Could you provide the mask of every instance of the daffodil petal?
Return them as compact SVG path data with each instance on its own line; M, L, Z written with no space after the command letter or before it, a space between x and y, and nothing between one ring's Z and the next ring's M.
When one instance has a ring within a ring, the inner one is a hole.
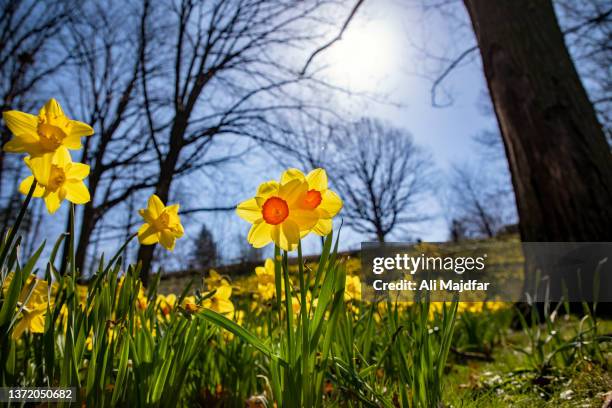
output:
M40 311L34 311L35 315L32 317L30 322L29 329L32 333L42 333L44 332L45 324L45 313L44 313Z
M51 153L52 157L52 163L57 165L59 167L63 168L67 167L67 165L72 163L72 160L69 151L64 147L60 147L53 153Z
M214 296L220 299L229 299L231 295L232 291L232 289L231 285L227 284L221 284L216 290L216 292Z
M294 168L290 168L285 171L281 176L281 184L285 184L291 181L296 179L301 181L305 181L305 177L303 173L298 169Z
M148 209L139 209L138 212L140 216L144 219L147 224L153 224L155 219L151 217L149 212Z
M60 197L59 197L58 193L53 192L49 192L44 198L45 203L48 211L51 214L55 213L60 207L61 203Z
M267 258L264 263L264 267L267 272L273 274L274 274L275 267L273 259Z
M324 169L318 168L311 171L306 177L308 183L309 189L313 189L321 192L325 191L328 187L328 180L327 175Z
M312 229L316 224L319 218L318 213L313 210L308 210L296 208L292 208L288 219L296 223L301 231L308 230Z
M171 214L178 215L179 209L180 209L180 205L178 204L175 204L165 207L165 210L166 212Z
M71 135L67 135L62 141L62 145L66 148L72 150L78 150L82 148L81 138L79 136Z
M268 197L277 194L279 189L279 183L275 181L268 181L268 182L261 183L259 187L256 195L259 197L267 198Z
M247 221L252 223L256 222L262 218L262 211L257 202L255 198L251 198L251 199L244 201L237 206L236 211L237 215L243 219Z
M68 137L72 138L74 137L79 138L89 136L94 134L93 128L87 124L79 121L74 120L70 120L70 132Z
M183 235L184 237L184 230L182 225L179 220L173 227L172 230L173 233L176 238L181 238Z
M308 190L308 185L304 182L297 179L294 179L285 184L281 185L279 192L279 196L283 199L290 205L297 202Z
M216 311L221 314L228 315L233 314L234 312L234 306L232 302L228 300L224 299L219 299L216 306Z
M173 251L175 246L175 238L171 232L167 230L162 230L160 233L159 237L160 237L159 241L161 245L165 248L170 251Z
M247 237L248 242L256 248L261 248L269 244L272 240L272 234L273 226L264 222L262 221L255 223L252 225Z
M43 155L35 157L26 157L24 160L32 172L37 181L43 185L47 185L49 180L51 168L51 164L53 160L53 153L48 153Z
M24 135L22 136L30 135L35 137L38 139L37 135L38 119L36 116L26 113L18 111L7 111L2 114L4 120L7 126L11 132L15 135Z
M12 336L13 340L18 340L22 335L26 328L27 328L28 324L27 320L23 317L22 317L13 329L13 331Z
M143 224L138 231L138 239L140 244L145 245L151 245L157 243L159 239L158 240L157 232L154 228L147 224Z
M150 216L154 219L158 219L157 218L163 211L165 207L163 203L159 197L155 194L153 194L149 199L148 204L148 208Z
M41 109L39 113L39 116L45 116L58 117L65 116L63 111L59 103L53 98L51 98Z
M66 174L67 179L82 180L88 176L90 172L90 166L82 163L72 163Z
M300 232L298 224L290 220L285 220L281 226L282 234L281 232L281 243L283 243L282 241L286 239L286 244L281 246L291 251L293 247L299 243L300 237Z
M77 181L68 179L65 183L64 187L66 191L66 199L71 202L75 204L84 204L90 201L90 194L88 190L83 181L79 180Z
M27 176L20 184L19 189L20 193L26 195L28 194L32 184L35 180L34 176ZM42 197L42 196L44 192L44 188L37 184L34 191L33 196L34 197Z
M313 228L313 233L314 231L317 235L324 236L325 236L331 233L333 224L331 218L321 218Z
M343 207L343 203L340 197L333 191L328 189L322 195L322 199L321 204L316 208L323 211L328 215L328 217L332 217L336 215Z
M43 153L43 151L40 145L38 137L31 134L22 133L14 136L13 138L4 145L3 150L10 153L26 153L37 156Z

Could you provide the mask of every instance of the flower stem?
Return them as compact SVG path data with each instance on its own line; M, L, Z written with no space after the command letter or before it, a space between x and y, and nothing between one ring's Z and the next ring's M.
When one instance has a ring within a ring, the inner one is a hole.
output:
M36 179L32 183L29 191L24 202L23 202L16 220L14 225L11 229L0 254L0 265L4 265L5 258L12 245L20 225L24 217L34 192L37 184Z

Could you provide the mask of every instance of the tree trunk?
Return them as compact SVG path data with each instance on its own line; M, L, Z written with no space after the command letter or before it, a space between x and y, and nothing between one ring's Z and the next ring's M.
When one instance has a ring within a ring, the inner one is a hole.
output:
M175 125L172 130L170 148L168 153L160 168L160 173L156 187L155 193L165 205L168 205L169 194L172 181L182 145L182 136L186 127L178 127ZM154 253L155 245L140 245L138 253L138 259L141 263L140 277L143 285L147 286L149 279L150 271ZM186 121L177 121L186 124Z
M519 225L522 241L612 241L612 161L610 151L592 105L589 100L568 52L550 0L464 0L477 38L487 83L501 131L511 172L520 221Z

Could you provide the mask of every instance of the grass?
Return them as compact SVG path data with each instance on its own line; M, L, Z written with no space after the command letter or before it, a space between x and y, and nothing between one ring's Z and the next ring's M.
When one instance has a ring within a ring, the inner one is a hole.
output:
M529 357L515 349L526 348L530 345L522 331L508 330L504 337L504 341L493 352L492 361L469 360L455 363L449 370L446 380L448 385L444 399L450 407L480 407L501 406L524 407L601 407L605 399L604 395L612 389L612 374L609 369L612 357L608 352L608 364L604 366L584 360L578 361L570 366L541 376L537 371L524 371L523 367L529 366ZM580 323L576 317L570 317L559 325L561 336L568 338L573 336L577 327ZM599 328L606 333L612 333L612 320L599 321Z

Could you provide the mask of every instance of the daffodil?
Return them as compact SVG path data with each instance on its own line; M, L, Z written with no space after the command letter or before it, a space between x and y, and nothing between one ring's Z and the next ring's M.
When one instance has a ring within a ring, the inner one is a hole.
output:
M345 288L344 297L345 301L356 301L361 300L362 291L361 282L359 276L346 276Z
M288 251L296 249L300 239L317 224L318 218L317 213L309 208L303 208L302 203L308 192L308 184L304 181L295 179L284 183L279 183L275 181L269 181L261 184L255 197L245 201L238 205L237 212L239 216L252 224L248 237L248 242L256 248L261 248L273 241L279 247Z
M161 295L157 295L156 304L159 308L161 312L163 317L167 317L174 308L177 300L176 295L170 294L165 296L160 294Z
M164 205L157 195L153 194L149 199L147 209L139 209L139 213L145 221L138 231L138 236L139 242L143 245L151 245L159 242L164 247L169 251L173 251L176 239L181 238L185 233L178 214L179 208L178 204L167 206Z
M21 313L21 318L14 327L12 336L14 340L18 339L26 329L33 333L43 333L45 325L45 317L47 310L47 304L44 302L29 305L23 306Z
M203 301L203 307L210 309L218 313L226 315L232 315L234 312L234 306L230 299L232 291L232 287L227 284L223 284L218 287L213 295Z
M229 284L228 278L220 274L215 270L214 269L210 269L209 271L209 275L205 280L208 290L212 290L223 284Z
M196 300L195 296L186 296L183 301L183 308L189 313L194 313L200 310L201 307L198 304Z
M325 170L318 168L305 175L298 169L292 168L285 171L281 177L281 183L287 183L294 180L306 181L308 188L306 194L303 195L297 203L300 208L310 210L314 210L317 214L318 221L312 230L317 234L323 236L328 235L332 230L332 218L336 216L343 206L343 202L335 192L328 188L328 179Z
M259 266L255 268L258 283L257 287L257 291L260 297L264 302L273 298L275 294L275 276L274 263L272 259L269 258L265 260L264 266Z
M24 158L25 162L31 170L33 175L25 178L21 183L18 190L23 194L28 194L33 182L37 182L33 195L33 197L43 197L48 211L52 214L58 210L63 200L65 199L75 204L84 204L90 201L90 194L83 180L89 175L90 167L85 164L72 162L70 155L67 150L58 150L55 155L45 155L40 160L36 161L29 157Z
M144 310L147 308L148 304L148 299L142 287L140 287L138 295L136 301L136 305L139 310Z
M5 152L20 153L28 153L34 161L44 156L52 155L58 151L77 150L82 148L81 137L93 135L94 131L90 126L82 122L69 119L64 113L58 102L54 99L50 99L40 110L37 116L19 111L11 111L3 112L3 118L7 126L15 136L4 147Z

